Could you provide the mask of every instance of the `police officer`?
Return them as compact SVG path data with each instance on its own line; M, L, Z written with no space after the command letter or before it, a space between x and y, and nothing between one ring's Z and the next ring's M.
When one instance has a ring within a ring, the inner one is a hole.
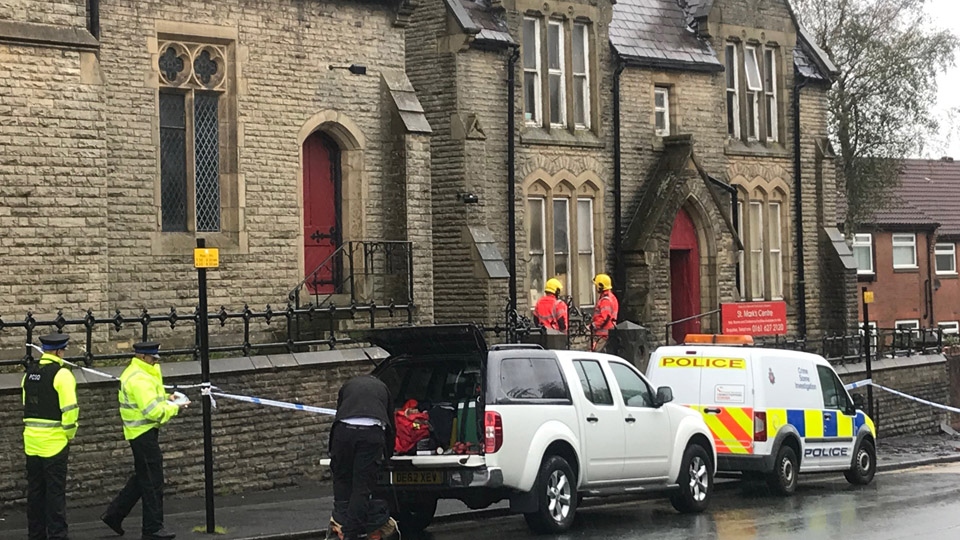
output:
M55 333L40 337L43 353L39 361L30 363L21 384L24 409L24 440L28 489L27 495L28 539L33 540L62 540L68 538L65 508L66 499L65 492L69 443L76 436L79 414L76 392L76 380L72 372L63 366L63 358L69 339L67 334Z
M121 524L138 500L142 500L142 540L172 540L176 535L164 529L163 518L163 477L162 454L158 440L159 428L178 414L180 406L167 400L173 398L165 393L159 361L159 342L142 342L134 345L135 354L129 365L121 375L119 397L124 436L131 446L134 459L135 471L101 517L102 521L119 535L125 534Z
M545 294L538 301L534 310L534 319L535 323L544 327L562 332L566 332L568 327L568 309L566 303L559 299L559 295L562 288L562 284L558 278L551 278L546 283L544 289Z
M602 348L609 335L609 330L616 327L619 307L618 301L612 291L612 281L609 275L601 273L596 275L593 282L595 284L598 297L593 313L591 328L593 335L591 342L591 350L595 351Z

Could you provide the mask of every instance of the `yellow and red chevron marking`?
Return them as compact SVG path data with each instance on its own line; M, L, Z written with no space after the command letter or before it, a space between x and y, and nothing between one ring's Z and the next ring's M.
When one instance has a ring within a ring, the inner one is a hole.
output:
M701 413L713 436L718 454L752 454L754 450L753 445L753 409L742 407L700 406L691 407ZM708 408L713 409L720 409L720 414L707 413L703 411Z

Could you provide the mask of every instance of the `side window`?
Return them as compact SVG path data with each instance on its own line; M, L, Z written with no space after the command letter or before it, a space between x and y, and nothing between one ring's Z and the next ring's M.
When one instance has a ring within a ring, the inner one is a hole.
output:
M505 358L500 365L500 390L503 396L510 399L570 399L557 361L552 358Z
M586 398L592 403L598 405L613 405L613 398L608 384L599 362L587 360L575 361L576 369Z
M643 379L634 371L626 365L611 361L610 366L616 380L620 388L624 403L629 407L653 407L653 402L651 391L649 387Z
M837 387L833 371L824 366L817 366L818 372L825 408L832 409L842 409L845 403L845 399L841 397Z

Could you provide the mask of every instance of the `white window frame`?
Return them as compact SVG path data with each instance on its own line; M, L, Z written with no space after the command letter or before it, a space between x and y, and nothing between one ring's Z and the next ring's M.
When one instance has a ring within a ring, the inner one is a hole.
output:
M872 350L875 351L877 347L879 338L877 330L877 321L868 321L867 324L871 334L870 339L870 345ZM858 334L862 337L864 334L862 321L857 323L858 330Z
M745 300L747 297L746 291L748 290L746 279L745 265L746 265L745 255L747 247L744 245L744 249L739 250L739 269L740 295L740 299ZM747 242L747 237L744 232L744 213L746 210L743 199L736 202L738 207L737 226L738 234L742 242Z
M762 201L757 201L753 200L749 202L748 208L759 207L759 223L754 223L752 209L748 222L751 230L748 234L750 255L751 271L751 276L753 279L753 265L754 257L756 257L757 265L756 271L759 273L758 290L754 290L751 282L750 291L750 299L756 301L765 300L765 267L764 260L766 248L764 244L764 236L763 221L764 205ZM752 242L752 237L756 233L760 240L760 246L754 246Z
M771 280L770 290L771 296L771 300L782 300L784 291L783 282L782 225L783 227L780 201L775 201L768 204L768 209L770 213L768 217L768 224L769 232L771 237L768 243L768 251L771 261L776 258L779 264L775 265L781 270L778 272L771 272L770 276ZM772 218L770 217L776 213L778 226L775 231L772 227ZM778 289L781 294L774 296L774 291ZM774 250L774 237L776 240L776 245L780 246Z
M891 255L894 269L914 269L918 268L917 263L916 234L912 233L893 233L891 239L892 248ZM896 252L898 247L901 248L910 247L913 252L913 261L909 264L897 264L896 259ZM907 237L911 238L909 242L903 239ZM897 237L901 237L899 243Z
M873 238L871 233L858 233L854 235L852 249L855 254L858 248L862 249L865 248L868 250L870 264L869 268L861 268L858 266L857 271L858 275L874 275L873 247Z
M768 90L764 88L765 99L764 100L765 111L767 111L767 136L766 138L768 142L777 142L779 137L778 114L776 56L776 49L770 48L763 48L764 60L764 74L769 73L772 87ZM772 108L766 105L772 101ZM764 84L767 79L764 77Z
M532 126L537 126L542 125L543 119L543 112L542 100L543 88L541 74L541 68L542 56L540 36L540 26L541 19L536 17L524 16L524 22L532 22L534 30L533 34L533 39L535 51L534 55L535 59L534 66L523 65L524 74L533 73L536 79L533 92L535 104L534 119L525 119L526 124ZM524 105L526 108L526 95L524 95ZM524 92L526 89L526 85L524 80ZM525 42L527 36L523 36Z
M669 136L671 132L670 115L670 91L669 87L663 86L655 86L654 91L654 120L655 134L658 136ZM664 127L660 127L656 125L657 117L657 113L663 113L664 121ZM663 96L663 107L656 106L658 94Z
M588 275L588 279L592 279L596 271L596 255L594 247L595 233L594 229L595 225L593 216L594 206L594 199L591 197L579 197L577 200L577 210L576 214L577 228L577 260L576 262L578 282L583 277L579 275L580 270L579 265L579 259L580 255L590 255L590 267ZM595 301L595 289L592 287L588 287L587 291L577 290L578 298L586 295L588 300L581 306L592 306ZM580 228L585 218L588 223L589 238L587 247L580 242ZM585 217L580 211L580 202L587 202L589 207ZM573 301L579 303L579 298Z
M564 26L563 21L552 19L548 21L547 46L547 54L548 60L547 69L548 73L547 96L549 105L547 109L552 109L552 104L550 104L550 92L549 77L559 75L560 85L558 92L559 98L559 109L560 117L559 122L554 118L551 110L550 127L558 127L562 128L567 126L566 109L566 88L565 71L566 65L564 37ZM550 46L549 41L550 37L549 28L554 25L559 29L558 36L558 61L559 69L551 69L549 65L549 52Z
M894 326L895 333L912 333L915 337L919 337L920 333L920 321L917 319L913 319L911 320L899 320L895 321ZM909 327L905 330L901 330L902 325Z
M753 113L752 118L747 118L747 121L753 123L748 125L747 135L749 140L758 140L760 136L759 108L760 106L759 97L763 92L763 81L757 56L757 48L754 46L745 46L744 65L746 77L747 95L747 99L753 101ZM757 81L751 81L751 74L756 74ZM752 136L750 128L752 124L753 130Z
M579 83L583 88L584 123L579 123L574 119L575 128L587 130L591 128L590 85L590 68L589 25L584 23L574 23L574 29L571 36L572 44L575 48L576 44L574 38L577 28L582 28L583 32L582 42L584 65L584 72L580 73L576 72L576 66L571 63L571 69L573 74L574 88L574 94ZM576 103L576 96L574 95L574 103ZM578 83L578 78L583 79Z
M938 275L957 275L956 246L954 243L935 243L935 254L934 258L935 268L935 273ZM937 256L949 255L952 259L952 268L948 270L941 270L937 260Z
M548 248L547 244L548 240L546 233L546 223L548 218L546 201L547 203L548 198L541 196L529 196L527 199L528 208L534 200L540 205L540 232L541 244L539 253L534 252L528 240L528 258L538 254L542 259L541 283L545 285L547 279L548 257L547 259ZM538 299L544 292L539 290L534 293ZM531 299L532 303L536 299ZM531 304L531 310L534 305Z
M956 321L950 321L948 322L938 322L937 324L940 329L944 335L953 335L960 334L960 322Z
M739 61L736 43L727 42L725 49L726 60L725 69L732 70L733 80L733 87L727 86L726 90L727 96L733 95L732 102L727 98L728 106L732 103L732 111L727 111L732 119L733 133L729 133L729 125L728 128L728 136L739 139L741 136L741 126L739 104Z

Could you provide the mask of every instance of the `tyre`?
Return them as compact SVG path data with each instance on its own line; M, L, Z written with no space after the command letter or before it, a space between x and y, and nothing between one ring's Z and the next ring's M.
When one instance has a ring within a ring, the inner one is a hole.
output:
M394 518L398 523L398 527L402 533L418 533L424 531L431 524L436 512L437 506L437 498L418 498L411 500L399 501L398 505L392 513Z
M863 440L857 448L853 465L849 470L845 471L844 475L848 482L855 485L866 485L871 483L875 476L877 460L875 446L870 440Z
M701 446L697 444L691 444L684 452L677 481L681 490L670 497L670 501L674 508L681 513L699 513L704 511L708 506L712 494L713 478L708 452Z
M797 485L799 468L796 453L791 446L782 445L777 455L773 472L768 476L767 481L770 488L775 492L781 495L790 495L795 492Z
M530 529L535 533L550 534L562 533L570 529L573 523L578 501L576 489L576 479L569 464L561 456L547 456L541 465L534 488L536 494L538 506L536 511L524 514L525 519Z

